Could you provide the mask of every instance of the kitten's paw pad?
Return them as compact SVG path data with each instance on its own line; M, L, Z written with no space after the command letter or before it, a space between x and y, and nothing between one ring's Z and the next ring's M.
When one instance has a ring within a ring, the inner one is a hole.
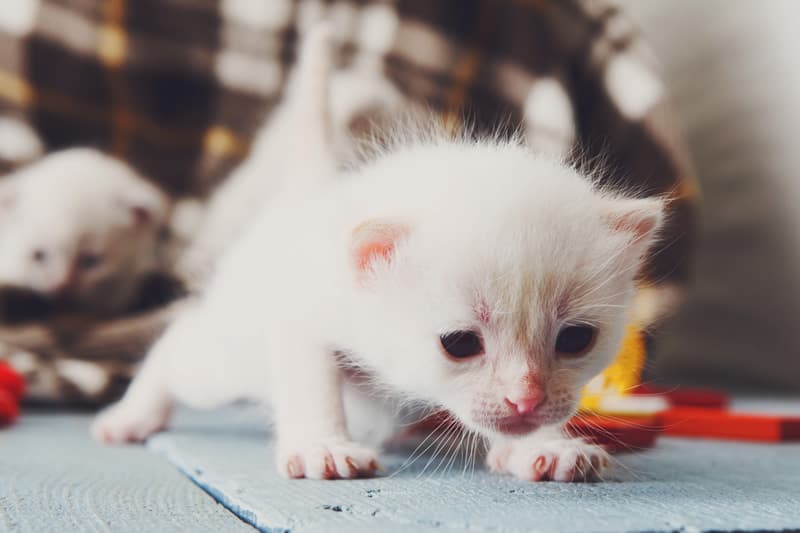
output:
M520 443L512 445L504 456L502 448L494 457L490 452L489 457L495 461L488 463L493 470L507 472L521 479L531 481L544 481L575 482L600 480L610 464L609 455L604 449L596 445L587 443L579 439L565 439L550 442L534 443Z
M89 430L96 441L108 445L143 441L150 435L165 428L169 417L168 410L157 411L142 409L119 403L106 409L97 415Z
M281 449L278 460L280 470L285 477L292 479L300 478L321 479L348 479L374 476L379 467L375 451L359 444L343 440L332 440L310 445L295 447L290 446Z

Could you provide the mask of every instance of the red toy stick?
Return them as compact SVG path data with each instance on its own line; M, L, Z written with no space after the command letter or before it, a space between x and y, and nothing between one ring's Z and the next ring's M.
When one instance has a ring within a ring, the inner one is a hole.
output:
M712 409L692 407L676 407L659 415L666 435L692 437L771 442L800 441L800 417L750 414L732 412L720 409Z
M728 406L729 402L729 398L725 393L708 389L687 388L681 387L662 387L650 385L639 385L632 393L639 395L659 395L665 397L670 404L675 407L691 407L724 408Z

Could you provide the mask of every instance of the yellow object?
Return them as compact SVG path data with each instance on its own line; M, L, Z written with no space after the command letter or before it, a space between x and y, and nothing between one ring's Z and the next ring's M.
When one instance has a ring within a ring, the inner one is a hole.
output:
M121 65L126 56L128 43L126 35L120 27L116 26L104 26L99 29L98 36L98 55L104 63L110 66L117 67Z
M646 350L644 336L639 327L632 324L627 327L626 334L619 352L612 364L586 386L584 390L580 405L581 411L602 412L601 403L603 399L609 396L627 396L633 388L640 384L642 372L644 368L646 357Z

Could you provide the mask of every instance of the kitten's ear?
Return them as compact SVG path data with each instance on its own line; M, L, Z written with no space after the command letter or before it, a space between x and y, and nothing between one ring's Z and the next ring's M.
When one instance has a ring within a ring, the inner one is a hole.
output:
M410 233L410 228L406 224L391 220L373 219L362 223L355 228L352 233L352 254L353 262L359 275L368 275L378 264L390 264L394 256L397 243Z
M148 225L157 219L160 210L151 205L143 203L132 203L128 208L129 213L135 225L139 226L144 225Z
M159 225L164 223L166 219L168 210L168 202L165 195L159 191L149 190L126 195L122 200L123 207L127 212L129 218L136 227L140 226Z
M629 235L629 246L637 250L639 254L644 253L653 241L662 225L665 217L665 201L658 198L644 198L642 199L615 199L607 200L603 210L603 218L614 232L625 233Z

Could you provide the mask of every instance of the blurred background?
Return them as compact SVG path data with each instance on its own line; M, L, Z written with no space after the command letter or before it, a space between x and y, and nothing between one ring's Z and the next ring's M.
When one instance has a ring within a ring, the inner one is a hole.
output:
M665 330L649 374L668 380L798 392L800 388L800 348L797 337L800 302L800 153L797 142L800 135L800 36L793 25L800 17L800 3L790 0L756 3L745 0L674 0L625 0L620 3L642 31L657 56L702 189L690 287L686 303Z
M649 263L645 280L673 303L672 288L687 287L684 305L666 323L653 319L657 341L647 369L647 380L710 385L739 390L800 392L800 351L795 336L800 309L800 149L796 146L800 127L799 1L679 0L450 1L224 0L18 0L0 10L0 163L8 174L39 158L46 151L90 145L125 161L166 193L173 215L180 200L201 201L242 161L258 128L280 99L299 33L323 16L337 27L339 67L390 80L409 102L423 103L450 119L466 111L479 129L492 129L498 122L523 123L535 147L563 154L576 142L585 161L600 157L620 173L607 179L651 194L678 193L669 231L671 246ZM96 405L118 395L149 342L166 322L165 304L183 291L161 278L122 317L111 320L54 316L47 302L24 301L34 320L11 321L22 308L17 296L0 300L0 356L24 373L39 399ZM169 222L163 227L167 239L180 232Z

